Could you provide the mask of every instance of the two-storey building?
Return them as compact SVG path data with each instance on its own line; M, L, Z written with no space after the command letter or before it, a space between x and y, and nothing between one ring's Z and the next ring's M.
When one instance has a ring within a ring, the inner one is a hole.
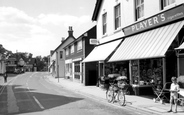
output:
M88 63L89 64L83 63L82 64L83 59L93 50L94 46L95 45L91 45L89 41L91 40L89 39L96 39L96 26L93 27L81 35L74 41L70 43L70 44L65 47L66 53L65 52L66 57L65 64L65 75L72 80L77 82L82 83L85 85L96 85L97 81L97 69L96 62Z
M97 0L93 15L92 20L97 22L97 38L99 42L99 46L95 47L96 51L92 51L86 59L86 63L92 61L99 61L100 64L103 60L102 66L98 67L103 70L102 74L111 73L115 72L128 77L129 81L132 85L135 90L136 94L143 95L152 93L151 87L151 83L153 82L158 85L162 85L170 81L172 76L180 76L184 74L183 65L184 67L183 61L184 63L182 52L183 47L182 46L184 35L183 31L184 17L184 0L152 0L154 1L146 0ZM110 44L116 48L112 49L106 46ZM105 53L110 52L105 57ZM101 56L97 54L103 53ZM113 43L116 45L112 45ZM103 55L104 57L102 60ZM149 89L146 91L144 90Z
M61 40L61 44L53 51L51 51L50 60L50 64L49 69L50 67L50 72L54 77L63 78L65 77L65 52L64 47L65 47L76 39L75 38L73 35L73 31L71 26L69 26L68 35L68 37L66 39L62 38Z

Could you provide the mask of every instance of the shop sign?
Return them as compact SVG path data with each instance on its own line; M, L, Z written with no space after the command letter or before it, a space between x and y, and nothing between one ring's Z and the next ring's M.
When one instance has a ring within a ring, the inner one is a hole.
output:
M153 16L137 23L131 25L124 28L123 27L123 31L125 35L129 35L143 31L144 31L148 29L154 28L162 25L168 23L175 21L179 19L184 18L184 4L180 5L176 7L166 11Z

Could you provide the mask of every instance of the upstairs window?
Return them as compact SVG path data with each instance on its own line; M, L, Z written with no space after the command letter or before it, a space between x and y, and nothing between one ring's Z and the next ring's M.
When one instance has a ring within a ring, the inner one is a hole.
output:
M71 54L75 53L74 52L74 45L72 45L71 48Z
M117 30L121 25L121 15L120 8L120 4L119 4L114 7L115 21L115 30Z
M81 40L77 42L77 51L83 50L82 49L82 40Z
M70 55L69 54L69 49L67 47L66 52L66 56Z
M103 31L103 35L105 35L107 31L107 13L104 13L102 16L102 23Z
M142 17L144 16L144 0L136 0L135 4L136 16L136 20L137 20Z
M169 6L172 4L176 2L176 0L161 0L161 9L165 9L163 8Z
M60 51L60 59L64 58L63 57L63 51Z

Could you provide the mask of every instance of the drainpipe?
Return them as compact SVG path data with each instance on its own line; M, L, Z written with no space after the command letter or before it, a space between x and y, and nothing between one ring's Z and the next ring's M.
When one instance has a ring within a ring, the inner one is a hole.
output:
M179 51L176 50L177 62L177 77L181 76L180 75L180 68L179 55Z
M57 64L56 68L57 66L56 70L56 74L58 78L58 83L59 81L59 73L58 75L59 70L58 59L58 51L56 51L56 66Z
M166 82L166 65L165 58L162 58L163 66L163 84L167 83Z

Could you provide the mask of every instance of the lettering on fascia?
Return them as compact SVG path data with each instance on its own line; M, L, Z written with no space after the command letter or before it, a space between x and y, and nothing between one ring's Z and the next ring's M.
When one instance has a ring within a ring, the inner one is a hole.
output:
M160 23L165 21L166 19L164 13L159 15L158 15L143 21L138 23L139 24L135 24L131 26L132 30L132 32L142 30L149 27L154 26Z

